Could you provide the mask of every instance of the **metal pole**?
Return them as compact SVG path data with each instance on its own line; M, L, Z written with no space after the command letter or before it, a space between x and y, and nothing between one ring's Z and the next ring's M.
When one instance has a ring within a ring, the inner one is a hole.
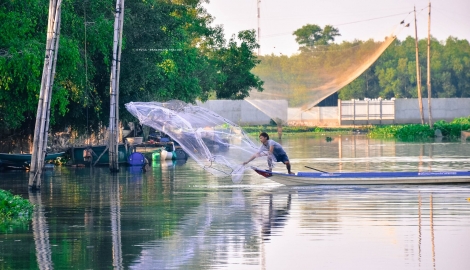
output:
M430 24L431 14L431 4L429 1L429 7L428 28L428 35L427 56L427 80L428 100L428 104L429 122L430 128L433 129L433 123L431 105L431 98L432 94L431 87L431 75L430 56L431 58L430 51L430 44L431 40L430 29L431 22Z
M424 124L423 106L422 102L421 85L421 79L419 63L418 41L417 32L417 30L416 9L414 7L415 27L415 43L416 57L416 61L417 81L417 87L418 97L420 116L421 120L421 124Z

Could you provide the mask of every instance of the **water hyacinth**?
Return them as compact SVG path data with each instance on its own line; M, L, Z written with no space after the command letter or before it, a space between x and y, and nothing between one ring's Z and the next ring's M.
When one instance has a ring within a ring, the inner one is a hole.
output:
M13 220L19 219L25 221L29 221L31 218L34 206L27 200L18 195L13 195L10 191L0 190L0 224L4 224L9 222Z
M456 139L461 137L461 131L470 130L470 116L468 117L457 118L450 122L442 120L434 122L432 130L428 124L421 125L421 124L396 125L380 126L376 126L371 128L369 135L372 138L395 138L403 141L420 140L434 138L436 130L441 130L442 136L451 139Z

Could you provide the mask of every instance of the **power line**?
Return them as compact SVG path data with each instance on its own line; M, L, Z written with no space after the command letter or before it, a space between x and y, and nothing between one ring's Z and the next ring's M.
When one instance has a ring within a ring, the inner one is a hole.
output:
M333 25L334 26L346 25L351 24L362 22L375 20L380 19L391 17L402 15L409 14L414 11L412 11L407 13L402 13L398 14L390 15L379 17L368 19L357 21L352 22L344 23Z
M403 15L409 15L412 11L409 12L390 15L380 17L372 18L358 21L336 24L332 26L338 26L352 24L369 21L381 19L391 17ZM278 36L287 35L293 34L290 31L289 33L285 33L269 35L263 36L263 38Z

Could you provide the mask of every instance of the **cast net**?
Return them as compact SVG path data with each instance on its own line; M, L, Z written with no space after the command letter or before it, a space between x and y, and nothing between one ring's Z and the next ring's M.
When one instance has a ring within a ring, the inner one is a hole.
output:
M259 144L255 144L239 126L210 110L179 101L174 100L162 103L158 102L131 102L126 104L126 109L140 121L140 124L145 125L162 132L169 136L180 145L183 150L205 170L216 176L231 176L234 182L240 182L245 168L242 163L258 152ZM246 165L261 167L266 166L267 162L266 156L262 156Z
M260 56L261 63L253 69L253 73L259 76L264 82L264 92L251 91L249 98L244 99L273 119L278 124L285 124L293 119L297 119L300 114L310 110L316 105L357 78L375 62L396 38L396 34L389 34L378 41L372 39L365 41L356 40L352 42L345 41L339 44L332 44L309 47L304 47L301 53L290 56L280 55L270 55ZM269 106L270 100L286 100L288 104L289 114L283 114L279 107ZM398 32L405 25L397 25L392 33Z

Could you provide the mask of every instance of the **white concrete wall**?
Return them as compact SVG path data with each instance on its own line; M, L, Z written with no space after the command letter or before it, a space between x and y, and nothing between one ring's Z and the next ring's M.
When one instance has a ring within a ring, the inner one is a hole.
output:
M308 111L302 111L301 108L288 108L288 125L295 126L301 125L304 126L339 126L338 107L314 107Z
M261 125L270 124L270 120L280 115L282 119L287 119L287 125L294 125L317 126L340 126L339 117L339 107L315 107L307 112L301 112L301 108L287 108L287 101L283 100L261 100L256 103L258 107L262 108L266 107L266 113L260 110L247 101L241 100L212 100L204 103L198 102L197 105L209 109L239 125ZM450 121L456 118L470 116L470 98L433 98L431 106L432 110L432 115L434 122L440 120ZM417 123L421 123L418 103L418 99L395 99L395 119L384 119L380 121L367 120L363 123L359 121L343 121L342 125L379 124L390 124L395 123L400 124ZM428 103L427 98L423 98L423 109L425 118L425 122L428 122Z
M265 100L258 102L266 105L266 113L257 108L250 103L244 100L210 100L204 103L197 102L198 106L206 108L239 125L263 125L270 124L270 120L275 117L271 115L269 110L274 110L277 115L283 115L284 119L287 119L287 101L283 100Z
M432 98L431 101L432 117L434 122L440 120L451 121L456 118L470 116L470 98ZM395 99L395 123L399 124L416 123L421 123L418 99ZM423 106L423 113L426 124L429 118L428 107L428 98L422 98Z

